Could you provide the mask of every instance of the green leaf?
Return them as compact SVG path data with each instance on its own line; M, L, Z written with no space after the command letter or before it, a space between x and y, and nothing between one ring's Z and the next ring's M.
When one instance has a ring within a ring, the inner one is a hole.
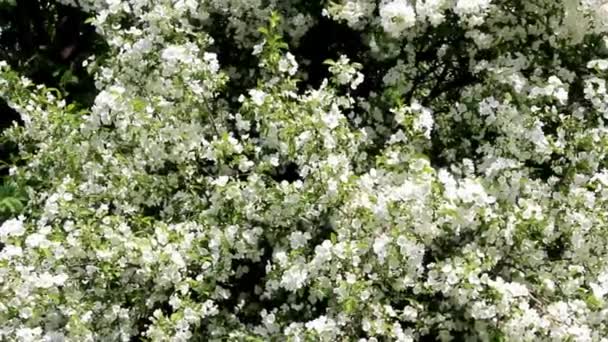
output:
M337 242L337 235L333 231L330 235L330 242L331 240L332 244L336 244Z
M593 310L597 310L602 308L602 302L596 297L592 294L590 294L586 297L585 302L590 309Z
M353 298L348 298L344 304L343 307L346 314L350 314L356 311L358 305L357 301Z

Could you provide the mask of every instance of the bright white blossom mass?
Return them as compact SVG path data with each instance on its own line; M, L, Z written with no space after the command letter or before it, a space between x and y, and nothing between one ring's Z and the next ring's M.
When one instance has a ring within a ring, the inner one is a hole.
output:
M405 30L414 26L416 21L416 14L413 7L408 0L391 0L380 5L380 14L383 30L393 36L397 37L402 34Z
M85 11L108 51L86 59L98 93L91 107L79 108L58 90L34 84L0 61L0 94L22 117L24 125L11 127L4 135L20 148L9 177L28 197L23 211L0 225L0 341L608 341L608 23L603 0L394 0L270 1L63 0Z

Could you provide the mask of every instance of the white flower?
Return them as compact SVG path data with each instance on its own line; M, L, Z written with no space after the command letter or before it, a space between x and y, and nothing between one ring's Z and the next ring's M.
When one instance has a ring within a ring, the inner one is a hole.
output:
M595 69L594 68L602 71L608 69L608 60L606 59L598 59L596 60L592 60L587 63L587 68L591 69Z
M563 82L557 76L553 75L549 77L548 80L549 85L556 87L564 85L563 84Z
M487 204L496 202L494 198L488 195L483 186L477 181L468 178L461 181L459 187L457 191L458 197L465 203L472 203L474 202L480 205Z
M603 1L601 5L597 6L596 11L595 10L596 17L601 24L606 25L608 26L608 2Z
M469 15L480 14L488 8L490 4L491 0L458 0L454 9L455 13L459 15Z
M228 176L220 176L215 180L213 182L214 184L220 187L224 187L228 182L230 179L230 177Z
M367 17L371 16L375 8L375 1L365 0L346 0L342 5L330 7L331 15L338 20L345 20L350 27L356 29L361 28Z
M35 286L41 288L48 288L52 287L54 283L53 278L53 277L50 273L46 272L44 273L39 275L35 283Z
M332 245L331 241L327 240L325 240L322 244L315 247L315 259L322 263L331 260L332 256Z
M191 323L195 323L199 321L200 317L198 313L190 307L186 307L184 310L184 319L189 322Z
M310 330L314 330L320 335L330 332L329 333L333 332L336 328L336 324L334 320L325 316L321 316L316 319L312 321L307 322L305 325L306 328Z
M551 303L551 304L547 306L547 311L550 315L559 320L561 319L568 320L569 322L571 316L569 311L568 304L562 301L558 301L560 302Z
M23 220L19 218L17 219L10 219L5 221L0 228L0 241L5 241L5 237L16 236L22 236L25 232L25 228L23 224Z
M298 65L296 61L294 56L290 53L288 52L285 56L280 59L278 67L279 67L279 71L283 72L287 72L290 75L294 75L298 69Z
M169 299L169 305L175 309L179 309L181 306L182 302L180 298L176 295L174 293Z
M528 130L528 136L531 141L536 145L537 151L542 153L546 153L550 152L550 147L549 142L546 137L542 128L544 125L544 123L538 120L536 120L533 127Z
M554 93L554 95L558 100L561 104L565 104L567 102L568 98L568 93L564 88L560 87Z
M42 329L41 327L38 327L34 328L20 328L16 330L16 336L19 341L26 342L30 342L40 340L40 338L42 333Z
M326 124L329 129L333 129L337 127L338 127L341 114L337 106L334 105L329 112L325 113L322 117L322 121Z
M46 272L39 275L34 285L40 288L49 288L53 286L63 286L68 277L65 273L61 273L57 275L53 275L48 272Z
M414 9L407 0L394 0L392 1L380 6L381 25L385 31L392 36L397 37L407 29L413 27L416 22L416 15Z
M201 310L201 317L204 318L204 317L217 315L219 311L218 306L211 300L206 300L203 304Z
M294 265L286 271L281 279L281 284L286 290L291 291L295 291L301 288L307 280L308 274L307 270L305 269L303 265Z
M73 194L69 193L65 192L67 193L63 193L61 197L62 197L63 200L68 202L73 200Z
M355 77L354 78L351 83L350 88L354 90L358 88L358 87L364 80L364 74L360 72L357 72Z
M171 260L177 267L182 268L186 267L186 263L184 259L180 253L174 250L172 252L171 250L170 256Z
M257 55L261 53L263 50L263 48L266 43L266 41L265 40L258 44L257 44L253 47L253 51L252 53L253 55Z
M185 12L186 10L190 10L193 14L196 10L198 5L196 0L179 0L175 3L174 7L180 12Z
M514 297L524 297L529 295L529 292L526 286L522 284L514 282L512 282L507 284L506 288L510 295Z
M387 247L390 242L390 238L386 234L382 234L381 236L375 238L373 245L373 250L376 254L380 260L380 262L383 262L387 255Z
M33 233L26 238L25 242L27 246L31 248L40 247L44 248L44 247L48 246L49 241L47 240L45 235L38 233Z
M170 45L163 50L160 57L170 62L174 62L178 61L185 62L189 61L192 58L189 53L185 46L177 45Z
M423 18L427 18L431 25L436 26L442 23L445 19L445 15L441 12L443 12L442 6L446 3L442 0L428 0L424 1L416 1L416 12L419 17Z
M255 164L254 162L244 158L239 161L239 165L238 167L240 171L245 172L252 168Z
M58 332L54 332L53 331L46 333L43 340L45 342L63 342L65 341L65 337L62 333Z
M53 281L57 286L63 286L65 283L69 278L69 276L68 275L64 273L60 273L60 274L55 275Z
M285 251L281 250L274 252L274 259L276 259L279 265L283 267L288 264L288 257Z
M406 321L415 322L418 316L418 310L417 310L413 307L408 305L403 308L401 318Z
M597 281L597 282L589 284L592 290L595 297L599 299L599 298L603 298L607 293L608 295L608 271L604 271L598 276Z
M357 278L355 274L349 272L349 273L346 274L346 282L351 285L355 283L357 280Z
M489 305L483 301L478 301L474 302L471 308L471 316L475 319L483 320L493 318L496 314L496 307L492 305Z
M22 248L18 246L10 245L5 245L0 251L0 260L6 259L10 259L16 257L22 256L23 252Z
M209 68L212 73L216 73L219 71L220 67L216 53L205 52L203 55L203 60L207 63Z
M432 129L434 124L434 120L431 111L425 108L423 108L418 116L414 119L414 128L419 131L422 132L427 139L430 139Z
M358 71L362 66L358 63L351 63L349 58L345 55L341 55L338 61L332 62L330 64L329 70L335 78L338 84L345 85L350 84L350 88L354 90L362 83L364 79L364 75Z
M303 233L299 231L297 231L290 234L290 239L289 237L291 247L294 249L300 248L306 246L307 242L311 237L310 233L308 232Z
M457 199L457 183L453 176L448 171L444 169L440 169L437 175L438 179L443 185L445 189L444 196L448 199Z
M267 96L268 95L264 92L260 90L255 89L251 89L250 91L249 89L249 94L252 100L255 105L260 106L264 103L264 101Z

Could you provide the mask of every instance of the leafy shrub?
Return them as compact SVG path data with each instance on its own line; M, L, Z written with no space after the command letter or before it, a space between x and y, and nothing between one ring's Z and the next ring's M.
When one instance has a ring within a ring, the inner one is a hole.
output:
M441 0L243 1L64 1L90 13L90 22L107 46L107 53L83 59L99 93L90 109L50 85L36 85L7 62L0 62L0 93L21 116L24 126L12 126L4 135L19 147L18 161L11 165L5 198L16 198L0 230L0 335L4 341L89 341L416 341L605 341L608 337L608 227L608 133L607 56L608 6L598 1Z

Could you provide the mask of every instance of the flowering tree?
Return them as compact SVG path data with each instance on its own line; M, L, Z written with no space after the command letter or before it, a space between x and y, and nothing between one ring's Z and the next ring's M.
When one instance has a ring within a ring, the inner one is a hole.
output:
M8 341L437 341L608 341L608 130L604 120L608 119L608 5L598 0L364 0L320 1L292 0L128 0L63 0L64 5L80 6L109 47L107 52L84 60L99 92L89 109L70 103L61 91L28 81L5 62L0 62L0 93L25 122L4 132L20 148L10 170L10 179L27 197L26 205L0 227L0 339Z

